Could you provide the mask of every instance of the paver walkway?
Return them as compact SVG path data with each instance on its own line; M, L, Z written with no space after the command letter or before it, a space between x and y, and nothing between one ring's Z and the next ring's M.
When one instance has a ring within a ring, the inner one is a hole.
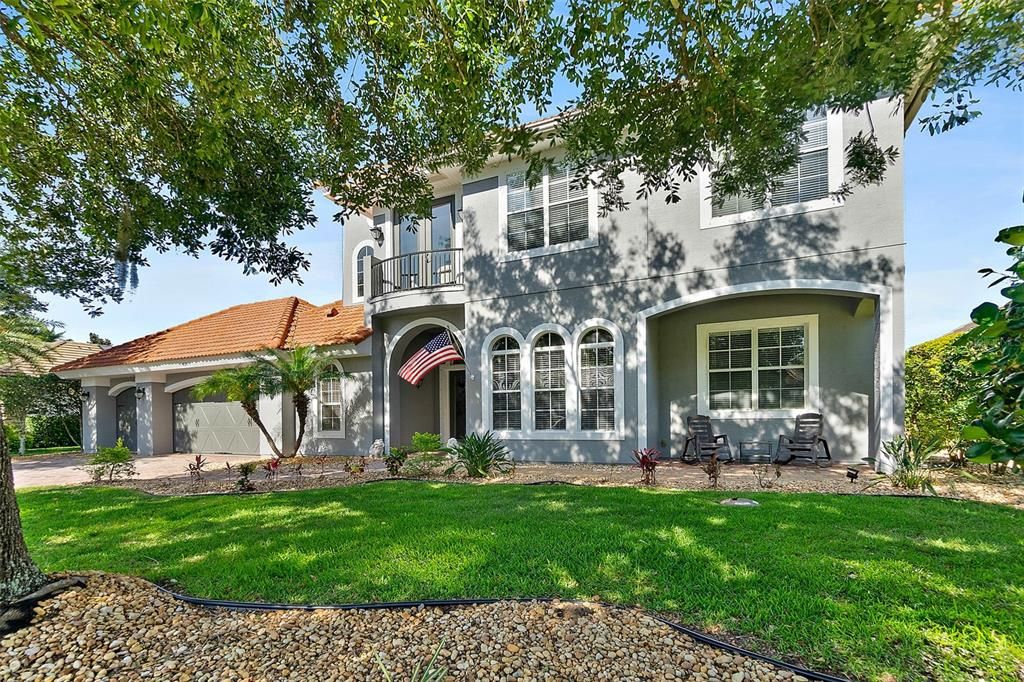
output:
M88 474L82 467L87 464L89 456L83 454L42 455L33 457L13 457L13 467L15 488L42 486L79 484L91 480ZM187 464L195 459L193 454L172 454L145 456L137 456L134 461L140 479L157 478L187 473ZM221 455L211 454L205 456L209 469L222 469L226 462L237 463L259 459L256 455Z

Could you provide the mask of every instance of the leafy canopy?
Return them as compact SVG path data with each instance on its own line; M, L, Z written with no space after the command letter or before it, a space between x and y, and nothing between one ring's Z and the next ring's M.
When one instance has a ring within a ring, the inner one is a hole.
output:
M347 208L386 205L411 214L429 213L429 173L451 166L477 171L495 153L526 156L534 180L549 161L541 154L558 138L579 174L596 177L606 209L628 202L619 174L635 170L643 179L639 195L659 193L674 201L681 182L706 165L723 192L763 193L795 160L803 114L815 106L852 110L882 93L907 94L907 120L912 119L930 90L939 96L921 122L935 133L967 122L977 115L970 89L980 83L1020 88L1024 13L1016 0L853 1L794 0L788 3L607 0L492 2L485 0L333 0L279 4L253 0L168 3L146 0L64 3L21 0L0 6L0 280L79 299L94 308L121 297L125 284L153 253L175 248L194 255L203 248L277 281L298 279L309 262L287 242L288 234L313 224L308 190L318 183ZM849 144L846 191L882 178L895 153L867 134ZM572 111L543 131L519 125L523 110L550 111L556 78L577 94L564 105Z

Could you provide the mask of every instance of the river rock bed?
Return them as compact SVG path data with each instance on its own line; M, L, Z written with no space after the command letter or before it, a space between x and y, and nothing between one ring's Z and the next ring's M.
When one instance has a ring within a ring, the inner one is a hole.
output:
M382 610L242 611L187 605L143 580L125 576L91 573L84 588L67 591L40 603L31 625L0 639L0 678L14 680L174 680L179 681L312 679L321 680L383 680L382 665L398 679L408 679L415 665L427 662L438 649L437 664L447 670L447 680L683 680L735 682L781 680L804 682L804 678L770 664L700 643L637 610L568 602L511 602L446 608L424 607Z

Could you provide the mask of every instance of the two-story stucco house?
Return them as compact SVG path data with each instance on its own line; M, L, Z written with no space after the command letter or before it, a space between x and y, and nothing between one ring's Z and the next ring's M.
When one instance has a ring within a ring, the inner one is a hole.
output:
M521 460L627 462L634 448L652 446L678 457L683 447L687 415L708 414L732 440L775 440L804 411L822 412L835 459L853 462L867 456L902 425L903 274L904 260L902 160L889 170L883 185L859 188L843 201L831 195L843 183L845 143L859 132L873 129L883 146L904 146L901 103L883 99L856 113L810 116L798 164L763 206L744 198L715 197L706 173L684 186L677 204L658 196L631 201L627 209L599 216L595 191L574 189L565 172L548 175L536 188L525 185L522 163L497 158L471 178L455 167L433 175L434 213L415 230L385 207L375 207L345 222L344 305L295 304L327 329L330 310L348 326L301 337L302 317L267 343L269 336L189 354L188 343L160 355L163 364L117 355L117 346L60 372L94 388L86 401L87 443L99 444L117 435L119 396L134 386L162 396L160 406L134 410L139 452L218 446L235 437L198 436L203 413L222 422L233 408L215 401L197 408L184 390L201 376L258 344L285 347L298 338L337 349L340 368L317 391L309 451L364 453L375 438L406 444L417 430L458 437L469 431L494 430ZM415 388L397 375L404 361L445 328L458 340L466 362L444 364ZM260 406L286 442L295 425L284 396ZM228 427L251 431L235 440L261 448L247 423ZM624 176L624 196L633 199L640 178Z

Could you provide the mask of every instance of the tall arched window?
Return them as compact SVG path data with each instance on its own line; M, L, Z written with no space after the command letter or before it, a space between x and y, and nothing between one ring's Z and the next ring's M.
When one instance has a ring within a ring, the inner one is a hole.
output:
M580 428L584 431L610 431L615 429L615 344L611 333L604 328L596 328L588 331L581 337L579 354L580 382L579 390Z
M566 364L564 339L557 334L548 332L541 335L534 345L533 359L534 367L534 409L536 430L563 430L567 429L566 418Z
M325 432L339 433L344 431L344 417L342 383L342 373L337 365L333 365L318 378L318 394L319 432Z
M504 336L495 340L491 347L492 417L492 427L497 430L521 430L521 400L520 347L518 342L510 336Z
M364 259L373 254L373 249L369 246L363 246L357 253L355 266L356 276L356 290L355 294L356 298L361 299L365 298L365 276L364 267L365 269Z

